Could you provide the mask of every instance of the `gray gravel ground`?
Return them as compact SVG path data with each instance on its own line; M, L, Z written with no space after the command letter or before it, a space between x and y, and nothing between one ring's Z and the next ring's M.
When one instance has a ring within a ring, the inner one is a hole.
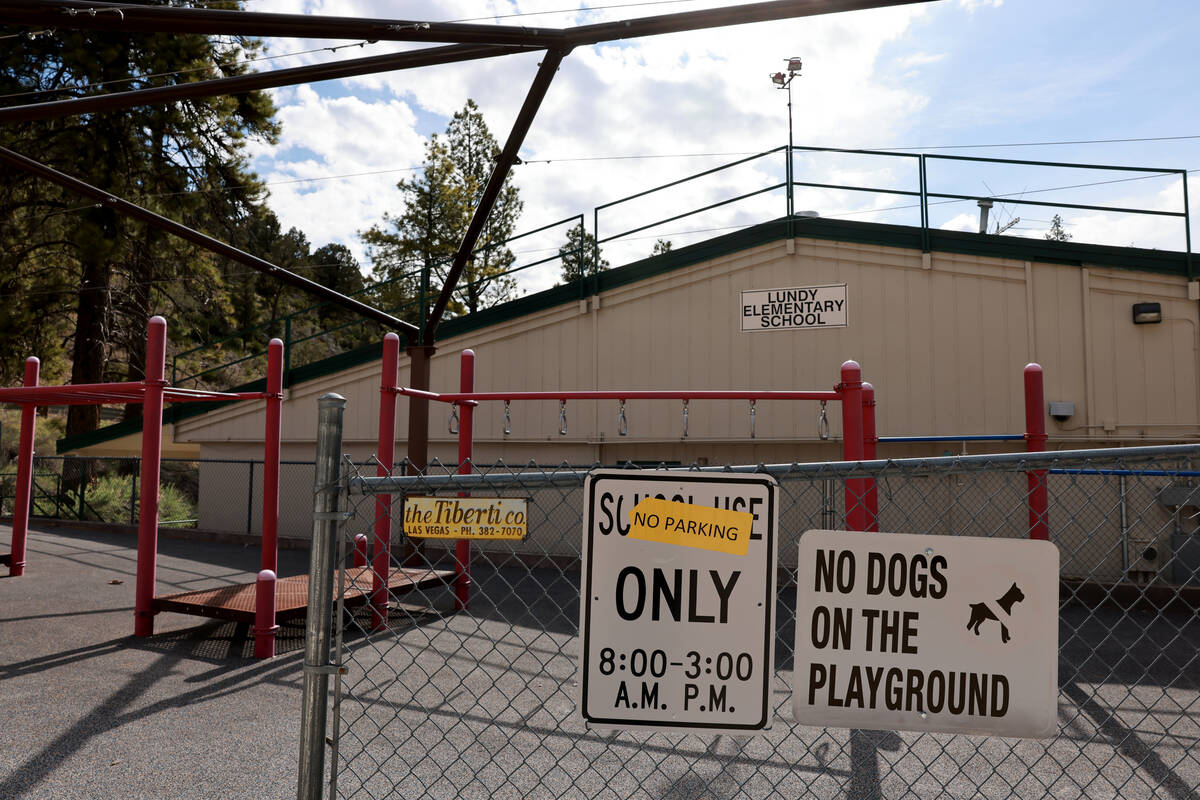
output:
M386 635L348 635L338 794L342 797L467 798L838 798L1015 797L1200 799L1200 623L1194 613L1064 607L1061 620L1059 736L1039 741L803 728L790 724L790 626L779 630L775 728L766 736L751 738L585 730L575 718L577 577L557 571L478 565L471 613L450 614L446 592L404 599ZM266 798L295 796L300 699L301 627L285 626L275 660L256 663L246 628L171 614L159 615L155 637L132 639L134 541L131 535L42 529L31 536L27 575L0 584L0 798ZM175 591L250 580L257 565L257 551L239 546L163 538L158 591ZM283 551L281 574L305 572L307 552ZM7 552L9 529L0 527L0 552ZM778 617L789 620L792 610L781 602Z

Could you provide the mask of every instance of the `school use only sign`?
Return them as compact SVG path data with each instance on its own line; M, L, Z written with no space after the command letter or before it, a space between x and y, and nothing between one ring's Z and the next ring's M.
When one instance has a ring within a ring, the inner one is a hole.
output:
M580 711L586 725L609 728L748 733L767 729L772 721L771 682L774 669L776 544L778 535L778 484L772 476L597 470L586 480L580 622Z
M1035 540L811 530L803 533L799 544L793 711L797 723L827 727L921 731L1037 738L1052 736L1057 728L1057 688L1059 555L1055 544Z

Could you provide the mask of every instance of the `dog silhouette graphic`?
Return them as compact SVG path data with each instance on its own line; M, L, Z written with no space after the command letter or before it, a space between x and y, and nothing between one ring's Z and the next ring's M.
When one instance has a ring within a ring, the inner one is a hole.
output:
M1000 625L1002 643L1007 643L1010 639L1007 626L988 606L985 602L969 604L970 614L967 629L974 632L976 636L980 635L980 625L987 620L996 620ZM1007 619L1011 614L1012 607L1017 603L1024 600L1025 596L1014 582L1007 592L996 601L996 606L1000 608Z

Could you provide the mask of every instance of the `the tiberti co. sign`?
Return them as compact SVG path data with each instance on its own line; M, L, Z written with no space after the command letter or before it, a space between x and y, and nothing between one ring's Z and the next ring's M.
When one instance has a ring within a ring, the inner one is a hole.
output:
M620 470L592 472L586 481L580 628L580 712L587 726L743 734L766 730L772 721L774 676L776 543L778 527L778 483L769 475L704 474Z
M956 733L1035 738L1052 736L1057 726L1059 552L1053 543L1035 540L811 530L802 535L799 545L793 710L796 722L812 726Z
M741 331L746 332L846 327L848 323L847 294L846 284L742 291L740 295L739 311Z
M417 538L490 539L521 541L528 535L527 498L406 496L403 508L403 530L407 536Z

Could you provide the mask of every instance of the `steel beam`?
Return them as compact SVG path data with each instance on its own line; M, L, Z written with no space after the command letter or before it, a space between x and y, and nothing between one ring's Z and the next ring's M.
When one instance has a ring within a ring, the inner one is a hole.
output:
M180 100L204 98L378 73L501 56L531 51L524 47L477 45L451 45L315 65L251 73L244 75L60 100L0 108L0 124L43 120L89 113L105 112L137 106L175 102Z
M112 194L26 157L6 148L0 147L0 163L4 163L49 181L146 223L229 259L271 276L282 282L357 313L362 316L413 336L418 333L417 327L268 262Z
M86 0L0 0L0 23L94 30L115 33L161 33L386 41L442 42L521 45L542 48L565 43L562 29L393 19L274 13L161 6L148 6Z
M626 39L761 22L929 2L933 0L772 0L768 2L735 5L726 7L595 24L570 28L564 31L566 40L574 47Z
M541 64L474 212L471 220L455 255L441 292L427 320L423 343L435 342L435 333L463 270L474 249L511 168L516 161L519 149L524 140L559 66L569 50L554 49L547 52Z

